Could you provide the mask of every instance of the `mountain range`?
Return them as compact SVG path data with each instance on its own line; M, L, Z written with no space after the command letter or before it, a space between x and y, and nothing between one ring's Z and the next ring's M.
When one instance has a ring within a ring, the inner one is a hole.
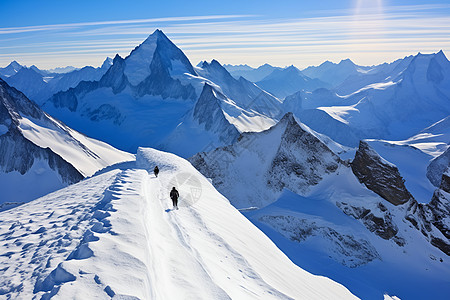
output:
M200 299L233 298L339 298L390 299L397 297L411 299L444 299L449 292L450 220L450 161L449 138L450 63L442 51L432 54L419 54L376 66L358 66L348 59L337 64L328 62L301 71L295 67L280 68L264 65L256 69L246 66L221 65L216 59L193 66L186 55L161 30L157 30L127 56L106 59L101 68L41 70L34 66L28 68L15 62L0 70L0 186L3 192L0 201L0 238L6 250L0 254L0 294L10 298L50 297L78 297L160 299L175 298L184 293L191 293ZM180 187L180 211L172 210L166 195L172 186ZM170 282L184 279L179 291L163 289ZM162 173L157 179L150 173L156 164ZM29 268L29 260L36 262L34 271ZM139 147L153 147L166 152Z

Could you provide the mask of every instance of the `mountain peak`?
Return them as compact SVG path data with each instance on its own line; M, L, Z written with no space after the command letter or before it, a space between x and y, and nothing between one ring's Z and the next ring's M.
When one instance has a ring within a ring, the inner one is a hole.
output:
M350 65L355 66L355 65L352 60L351 61L348 57L347 59L344 59L339 62L340 65Z
M23 66L21 65L16 61L15 60L11 62L8 66L8 67L10 66L16 69L19 68L20 68Z
M133 86L137 86L147 78L152 72L152 68L155 69L163 70L171 75L181 75L187 73L194 75L196 74L188 59L184 54L161 30L157 29L142 43L138 46L125 58L126 66L124 71L129 81ZM178 63L173 64L174 60Z
M144 40L144 41L141 45L143 44L154 43L159 40L162 39L169 40L167 36L159 29L156 29L153 33L148 36L146 40Z
M293 113L291 112L287 112L282 118L279 122L280 123L292 124L297 123L297 122Z
M102 64L101 68L103 69L104 68L109 68L113 63L113 59L109 57L107 57Z
M291 65L286 68L284 69L287 71L298 71L300 70L293 65Z

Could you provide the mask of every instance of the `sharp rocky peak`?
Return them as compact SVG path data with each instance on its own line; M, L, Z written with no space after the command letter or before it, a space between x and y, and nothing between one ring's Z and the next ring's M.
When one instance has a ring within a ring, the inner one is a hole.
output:
M11 62L8 66L10 66L16 68L20 68L23 66L21 65L16 61L15 60Z

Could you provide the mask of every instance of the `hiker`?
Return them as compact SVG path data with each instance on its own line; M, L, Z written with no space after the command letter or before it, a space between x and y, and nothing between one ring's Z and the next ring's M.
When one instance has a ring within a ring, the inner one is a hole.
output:
M173 203L173 207L174 209L178 209L177 203L178 205L179 192L175 189L177 188L173 187L170 193L170 198L171 198Z
M155 177L158 177L159 171L159 170L158 166L155 166L154 171Z

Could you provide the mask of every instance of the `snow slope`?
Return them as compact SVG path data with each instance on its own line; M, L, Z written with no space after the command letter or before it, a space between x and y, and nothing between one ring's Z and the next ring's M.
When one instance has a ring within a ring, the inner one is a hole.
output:
M418 134L424 129L447 117L450 113L448 102L450 95L450 63L442 51L434 54L418 54L412 58L405 58L403 62L397 63L398 69L394 68L388 76L379 82L372 82L354 92L344 95L339 95L333 92L315 91L310 94L298 94L294 97L287 97L283 105L287 109L294 112L303 122L313 129L328 136L341 144L354 147L362 139L406 140Z
M64 124L45 113L33 102L26 98L24 94L11 87L7 83L0 79L0 136L0 187L2 191L0 198L0 209L15 203L22 203L44 195L82 179L109 165L124 161L133 160L134 156L128 153L118 150L107 144L90 138L68 127Z
M342 282L355 294L364 299L381 299L384 292L408 299L429 297L443 300L449 291L448 228L450 224L447 217L450 208L448 198L440 197L426 177L427 166L431 156L408 145L401 146L377 141L369 141L383 156L382 158L370 147L368 155L374 159L350 164L341 160L325 145L320 136L302 124L289 113L276 125L264 132L243 134L231 145L193 156L190 160L214 185L224 195L275 242L288 256L300 266ZM402 195L404 183L395 166L390 161L394 161L406 180L405 184L419 201L428 204L419 204L411 197L397 203L384 197L388 195ZM355 175L359 167L366 167L376 178L375 183L361 183ZM383 168L382 163L392 168ZM379 192L384 187L385 194Z
M345 287L323 277L312 275L293 264L270 240L241 214L199 173L186 161L172 154L140 148L137 157L137 164L111 170L6 212L0 213L0 240L3 245L0 257L0 294L8 298L105 299L231 299L356 299ZM181 193L180 210L172 210L167 195L171 185L176 185ZM148 172L157 163L161 171L158 179Z

